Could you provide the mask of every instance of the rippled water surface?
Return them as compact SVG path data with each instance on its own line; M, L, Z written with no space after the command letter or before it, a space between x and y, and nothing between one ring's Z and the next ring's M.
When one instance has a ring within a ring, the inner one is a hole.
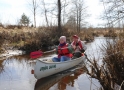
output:
M39 80L35 79L35 78L33 74L31 74L31 70L34 68L35 62L37 60L31 60L29 56L19 55L21 56L16 56L7 58L3 60L0 60L0 90L91 90L97 90L100 86L97 80L93 79L92 79L85 73L83 69L80 69L76 71L76 73L71 72L69 71L65 72L52 76L44 78ZM105 43L106 39L102 37L98 37L100 38L95 38L95 39L92 43L88 43L87 45L87 49L86 54L87 52L88 57L93 58L93 57L98 58L99 58L102 56L102 52L101 54L100 51L99 47L101 46ZM49 58L53 56L54 55L49 55L41 58L49 57Z

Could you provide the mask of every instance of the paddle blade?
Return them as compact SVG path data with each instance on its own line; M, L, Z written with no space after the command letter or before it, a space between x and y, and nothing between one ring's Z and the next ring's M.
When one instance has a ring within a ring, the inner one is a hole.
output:
M31 52L30 55L31 58L37 58L42 56L43 54L43 52L41 51L33 51L35 52Z

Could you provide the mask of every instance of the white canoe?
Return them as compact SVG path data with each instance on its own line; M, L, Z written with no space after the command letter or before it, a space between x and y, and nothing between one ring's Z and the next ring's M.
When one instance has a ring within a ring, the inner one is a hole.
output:
M75 59L62 62L47 62L41 59L42 60L38 59L36 62L36 64L34 68L34 75L36 79L38 79L52 75L62 71L66 70L75 66L79 64L80 63L85 61L85 56L83 56Z

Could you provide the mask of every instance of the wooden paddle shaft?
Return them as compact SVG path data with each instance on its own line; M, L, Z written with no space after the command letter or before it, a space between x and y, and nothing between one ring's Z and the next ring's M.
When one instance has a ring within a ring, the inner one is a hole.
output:
M43 52L44 54L54 52L56 50L54 49L49 51Z
M54 49L49 51L43 52L44 54L49 53L56 51L56 49ZM63 49L69 48L67 47L65 48L60 48Z

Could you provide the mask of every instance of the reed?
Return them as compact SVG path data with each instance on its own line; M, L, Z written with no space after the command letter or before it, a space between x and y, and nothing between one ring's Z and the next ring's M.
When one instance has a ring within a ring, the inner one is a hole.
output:
M71 30L67 28L66 29L63 25L62 30L60 35L60 31L59 33L58 28L57 26L44 27L46 26L43 27L42 25L42 27L34 28L17 29L2 29L0 32L0 34L2 38L1 44L1 48L4 47L6 49L18 49L26 51L26 53L29 53L36 50L43 49L41 50L46 50L51 49L51 47L59 44L59 41L58 40L60 36L61 35L63 35L67 37L67 42L70 43L72 42L72 36L76 34L82 39L80 40L85 40L86 42L90 42L94 40L94 36L96 34L94 34L95 32L93 28L85 29L85 28L80 31L80 33L75 31L76 30Z
M103 90L114 90L114 87L117 85L121 85L122 81L123 83L124 77L124 72L123 74L124 70L124 45L123 47L124 43L124 40L121 38L118 39L117 37L115 40L115 38L112 40L107 41L106 40L107 44L102 46L105 48L102 48L102 51L107 52L104 55L103 59L102 60L103 64L102 62L102 65L99 65L97 60L93 59L95 60L89 60L88 58L89 64L90 62L90 66L91 72L90 69L89 71L87 67L86 71L87 69L87 74L88 74L93 78L94 78L98 79L100 83L102 86ZM121 88L124 89L124 85L123 84Z

